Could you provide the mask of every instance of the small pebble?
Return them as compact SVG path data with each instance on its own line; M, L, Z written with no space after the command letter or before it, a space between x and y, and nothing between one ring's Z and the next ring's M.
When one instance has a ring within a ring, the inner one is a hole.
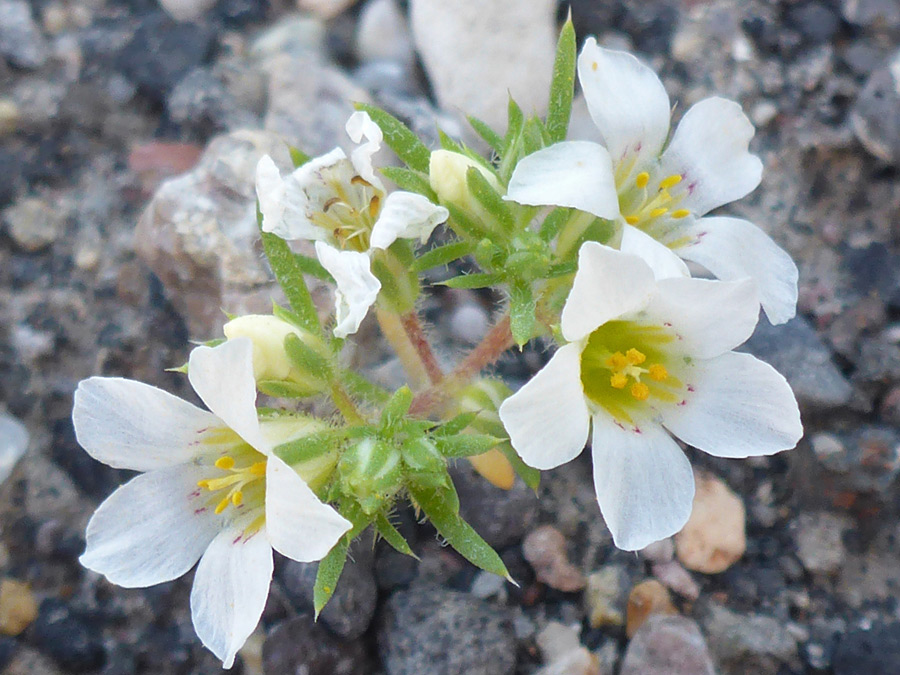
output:
M26 197L18 201L3 212L3 219L7 225L10 234L18 246L29 252L37 252L47 247L53 243L62 235L65 225L66 214L62 213L48 202L42 199L34 197Z
M555 589L565 592L574 592L584 589L586 581L582 573L569 562L566 550L566 541L564 535L552 526L546 525L537 528L528 534L525 538L522 545L524 557L531 565L534 570L538 580Z
M713 575L722 572L739 560L746 550L745 522L746 515L742 499L722 481L712 475L695 471L696 489L691 516L683 530L674 536L678 559L687 569Z
M715 675L716 672L703 636L696 622L685 617L667 616L653 616L648 619L632 638L623 660L620 675Z
M626 634L629 638L633 637L640 628L650 616L659 614L666 615L677 615L678 611L672 602L669 592L658 580L650 579L637 584L631 591L629 595L626 614Z
M34 621L38 614L38 606L34 596L28 584L9 578L4 578L0 583L0 633L9 636L16 636L20 634Z
M584 597L590 625L594 628L599 628L605 626L621 626L625 624L626 605L628 600L629 580L627 572L624 567L617 565L607 565L588 576Z
M797 547L797 554L806 569L810 572L820 574L833 574L839 571L843 564L847 552L843 540L843 534L853 526L852 521L845 516L824 512L803 513L794 520L791 526Z
M580 643L578 626L568 626L558 622L550 622L537 636L536 641L541 652L545 665L536 671L535 675L601 675L597 658L585 647Z

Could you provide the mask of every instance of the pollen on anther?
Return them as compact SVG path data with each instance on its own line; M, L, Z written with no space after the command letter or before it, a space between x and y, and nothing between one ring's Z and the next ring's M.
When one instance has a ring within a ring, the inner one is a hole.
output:
M616 352L608 357L605 363L609 367L616 371L622 370L624 368L628 365L628 360L626 356L620 352Z
M644 188L648 184L650 176L648 172L645 171L638 174L635 181L637 188Z
M625 217L626 222L630 225L635 225L639 222L639 218L638 217L633 215L630 215Z
M661 216L668 212L669 209L666 207L658 207L660 208L653 209L650 213L651 218L656 218Z
M666 368L661 364L653 364L648 368L648 373L651 378L656 381L663 381L668 378L668 373Z
M630 364L635 365L639 365L646 360L646 356L641 352L635 348L631 348L626 352L625 356Z
M639 382L635 382L631 387L630 392L633 397L638 400L643 401L648 398L650 393L649 388L646 384Z
M234 506L240 506L243 502L243 493L240 491L235 491L231 496L231 501Z
M628 377L623 373L619 372L613 374L610 378L610 384L613 388L620 389L624 389L627 384Z
M235 464L235 460L229 456L224 456L215 461L215 466L218 468L224 470L228 470L233 468Z
M676 185L682 181L682 176L679 174L675 174L669 176L662 181L659 186L661 190L667 189Z
M254 475L259 476L265 475L266 471L266 461L254 463L250 468L250 472Z
M229 496L228 498L227 496L221 500L216 507L214 512L217 515L221 514L228 506L230 502Z
M679 219L684 218L690 215L690 211L686 209L679 209L672 212L671 216L675 219Z

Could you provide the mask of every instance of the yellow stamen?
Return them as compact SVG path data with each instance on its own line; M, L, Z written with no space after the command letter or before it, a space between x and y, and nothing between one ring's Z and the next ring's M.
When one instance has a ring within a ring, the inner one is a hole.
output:
M201 488L208 488L209 484L209 481L205 479L197 481L197 486Z
M661 182L659 188L663 190L667 189L676 185L682 181L682 176L678 174L668 176Z
M649 367L648 374L653 380L660 381L667 379L668 375L667 369L661 364L654 364Z
M690 211L686 209L679 209L672 212L672 218L677 219L685 218L690 215Z
M650 212L650 218L656 218L661 216L668 212L669 209L666 207L662 207L654 209Z
M638 174L636 178L635 182L638 188L644 188L648 184L650 176L648 172L645 171Z
M223 470L227 470L232 469L235 465L235 461L232 457L228 456L223 456L218 459L215 463L216 467Z
M215 514L220 514L226 509L230 502L229 496L224 497L218 504L215 509Z
M626 222L630 225L635 225L639 222L639 218L638 217L633 215L630 215L625 217Z
M250 468L250 473L256 476L264 476L266 472L266 461L254 463Z
M378 195L374 195L371 199L369 205L369 216L373 219L377 217L380 209L380 199Z
M231 501L234 506L240 506L243 501L243 493L240 491L235 491L231 496Z
M638 350L634 348L630 348L625 355L629 364L635 365L639 365L645 361L646 357L643 353Z
M620 389L624 389L627 384L628 377L622 372L617 372L612 375L610 379L610 384L613 388Z
M620 371L628 365L628 360L625 355L620 352L616 352L609 357L606 361L606 365L616 371Z
M630 392L633 397L638 400L643 401L649 397L650 391L648 386L640 382L635 382L631 387Z

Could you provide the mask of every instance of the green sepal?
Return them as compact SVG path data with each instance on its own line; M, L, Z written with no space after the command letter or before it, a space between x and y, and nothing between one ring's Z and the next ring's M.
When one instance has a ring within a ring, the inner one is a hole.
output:
M542 240L549 243L558 233L568 220L571 214L571 210L564 208L556 208L548 214L542 223L539 231L539 235Z
M395 183L400 189L420 194L426 197L434 203L438 203L438 197L430 185L428 175L414 170L402 167L384 167L379 170L385 177Z
M374 522L375 528L380 536L390 545L396 550L401 553L412 557L418 560L419 559L412 550L408 543L399 531L390 522L385 514L381 513L376 516Z
M381 129L384 135L384 141L407 166L417 171L428 173L431 152L408 127L395 117L387 112L375 106L363 103L356 103L354 108L367 112L371 118Z
M390 429L394 428L404 420L413 400L413 395L409 387L405 385L396 390L386 404L381 415L381 424L384 429Z
M333 373L333 368L329 359L321 353L308 345L295 334L288 334L285 338L284 345L285 351L292 364L305 375L309 375L324 382L331 381Z
M463 209L452 203L447 202L441 204L449 210L450 218L448 224L455 233L462 238L466 238L477 240L483 239L487 233L485 227Z
M298 267L303 273L325 281L334 282L333 277L321 264L316 258L295 252L295 261Z
M436 437L441 436L449 436L457 434L461 432L467 427L471 425L478 417L480 413L477 410L472 412L464 412L457 415L446 422L438 426L431 434Z
M394 312L401 315L413 310L420 291L418 276L412 269L415 259L410 240L398 239L387 250L378 250L371 260L371 270L381 283L381 290L378 297L379 303Z
M442 129L438 128L439 143L442 149L461 154L465 154L463 147L458 144L458 143L445 133Z
M500 444L503 439L488 435L460 433L452 436L442 437L436 437L434 441L438 449L444 457L453 458L469 457L483 454Z
M496 574L512 581L508 571L500 557L469 524L462 519L458 512L458 497L454 500L456 491L452 486L443 490L433 490L411 485L409 489L412 497L444 539L464 557L477 567Z
M495 285L503 282L503 275L498 273L475 273L464 275L437 283L437 285L442 285L450 288L463 289L477 289Z
M509 442L504 442L496 446L499 451L507 458L516 473L530 489L537 492L540 484L540 478L541 474L539 470L527 465L516 452Z
M536 321L536 302L531 289L530 284L518 281L510 284L510 329L515 342L520 348L532 338Z
M401 453L404 464L410 471L418 475L422 473L431 474L446 474L447 468L447 462L435 443L426 437L420 437L407 440L401 447Z
M265 395L277 398L306 398L318 395L322 391L320 387L310 386L286 380L262 380L257 382L257 389Z
M547 279L560 277L575 273L577 270L577 262L573 260L550 266L545 275Z
M496 154L501 154L504 148L504 143L503 138L492 129L488 124L473 116L469 115L467 119L469 123L475 131L488 145Z
M357 506L339 508L342 515L352 523L352 527L335 545L331 550L319 563L314 588L313 596L315 616L316 621L321 611L332 597L346 562L348 552L350 544L371 521L362 514Z
M543 122L540 118L533 116L528 119L523 127L522 140L523 155L529 155L551 144L548 132Z
M546 126L549 138L551 143L564 141L566 137L570 120L576 69L576 37L574 27L570 17L562 27L558 41L550 90L548 112Z
M390 397L390 392L376 384L371 382L362 376L351 370L342 370L339 375L340 382L344 385L351 397L358 398L376 405L383 405Z
M505 152L501 154L506 156L512 148L513 145L522 131L525 119L522 111L520 107L510 95L508 106L508 123L507 132L504 141Z
M474 167L470 167L466 173L467 185L472 196L501 226L504 232L509 233L515 228L515 219L508 205L480 171Z
M436 267L444 266L452 262L472 253L476 247L471 241L458 241L434 248L424 253L417 258L412 267L413 271L419 272Z
M297 326L315 334L320 334L321 328L316 310L303 275L303 271L297 262L296 257L286 242L275 234L262 232L262 215L257 206L257 218L261 233L261 238L264 252L279 284L282 288L298 321Z
M298 168L310 161L311 157L298 148L289 145L289 154L294 168Z
M345 429L330 429L322 431L315 432L279 445L274 448L273 453L289 465L299 464L313 460L338 449L341 443L346 437Z

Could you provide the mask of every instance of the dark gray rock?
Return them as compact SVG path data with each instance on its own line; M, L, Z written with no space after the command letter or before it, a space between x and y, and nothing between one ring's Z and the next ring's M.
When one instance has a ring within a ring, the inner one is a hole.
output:
M900 52L895 52L886 65L872 72L854 105L851 116L853 130L859 140L871 154L886 162L893 164L900 163Z
M900 25L900 5L894 0L842 0L841 9L843 16L849 23L865 27L897 29Z
M34 69L44 65L49 57L49 49L45 39L32 16L30 3L23 0L1 0L0 5L0 54L13 66L26 69Z
M32 633L38 648L55 661L64 669L74 672L90 671L102 667L107 660L100 631L78 617L60 600L50 598L41 603L38 616L32 627Z
M230 93L224 84L205 68L195 68L186 74L175 86L167 100L167 109L172 120L191 130L207 135L211 132L242 127L259 126L260 120L249 111L242 109L236 98Z
M388 602L381 620L378 641L382 659L388 675L459 675L508 675L514 672L516 661L516 642L510 614L503 608L490 605L469 595L437 587L417 587L395 593Z
M375 670L360 642L336 638L318 624L314 623L311 616L300 616L277 625L269 634L263 646L263 672L272 674L337 675L367 675Z
M892 489L900 469L900 436L894 428L871 425L866 425L847 433L839 434L817 434L811 439L813 451L824 472L819 488L823 493L832 494L851 493L878 496L888 499L892 499Z
M469 462L461 461L452 469L451 473L460 498L460 514L493 547L499 549L515 544L532 528L538 511L538 501L535 493L517 478L511 490L504 490L494 486L476 472Z
M319 616L319 620L330 630L340 637L351 640L358 638L366 631L374 615L377 598L377 590L373 569L373 558L368 537L364 535L352 548L334 594ZM280 571L279 575L287 595L298 609L313 611L313 590L319 563L304 563L288 560Z
M726 673L753 673L757 675L775 675L783 665L800 665L796 642L786 630L784 625L774 617L757 614L739 614L719 605L710 605L704 614L702 622L710 650L717 665Z
M900 623L877 623L868 630L857 630L849 632L839 639L835 649L833 660L833 675L894 675L900 671Z
M626 651L619 675L715 675L715 671L707 646L696 622L686 617L654 615L649 617L632 638Z

